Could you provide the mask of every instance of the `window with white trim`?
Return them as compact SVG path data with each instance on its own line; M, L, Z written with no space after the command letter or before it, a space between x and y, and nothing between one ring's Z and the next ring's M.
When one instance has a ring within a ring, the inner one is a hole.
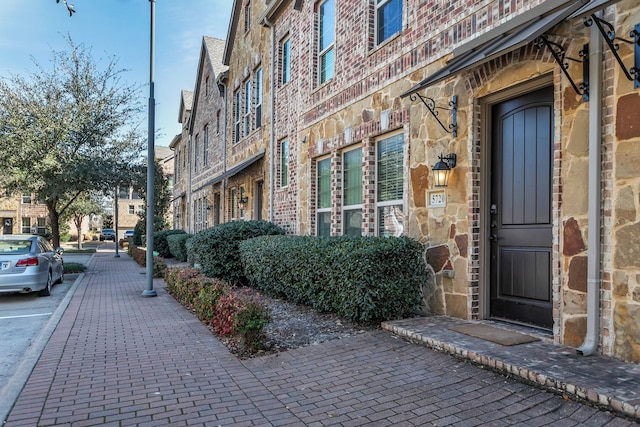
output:
M280 42L281 64L281 80L282 86L290 81L290 60L291 56L290 47L290 39L288 35Z
M208 125L205 125L204 130L203 151L203 166L207 166L208 165L209 145L209 129Z
M21 233L24 234L30 234L31 232L31 218L29 217L23 217L21 223Z
M251 24L251 5L250 1L247 1L244 7L244 31L247 32L249 31Z
M135 206L133 205L128 205L128 214L133 215L135 214Z
M381 236L402 236L404 229L403 198L404 184L403 153L404 137L401 133L377 141L376 152L376 222L377 226L376 235Z
M263 99L262 90L263 81L262 68L261 68L256 71L255 76L255 82L254 86L255 96L255 128L257 129L262 126L262 103Z
M335 7L334 0L324 0L318 5L319 21L319 83L322 84L333 78L334 74L335 56L335 48L334 44L335 38Z
M199 136L200 135L196 135L195 139L194 148L194 170L197 172L199 168L200 149Z
M379 45L392 36L401 31L402 27L402 16L403 0L375 0L375 35L376 45Z
M44 235L46 232L46 218L44 217L38 217L37 220L37 234L42 235Z
M237 91L234 96L233 107L234 136L234 143L240 142L241 136L241 92Z
M279 150L280 156L280 187L284 187L288 186L289 176L289 140L283 140L280 144Z
M349 235L360 236L362 233L362 221L363 217L362 213L363 205L362 193L363 189L362 184L362 174L363 170L362 163L362 147L343 152L343 235Z
M325 158L317 162L316 173L316 189L317 193L316 208L316 227L318 236L330 236L331 230L331 158Z
M31 194L22 194L22 204L31 204L32 202Z
M249 78L244 85L244 102L243 106L244 114L244 130L243 132L246 137L251 131L251 124L252 96L252 83Z

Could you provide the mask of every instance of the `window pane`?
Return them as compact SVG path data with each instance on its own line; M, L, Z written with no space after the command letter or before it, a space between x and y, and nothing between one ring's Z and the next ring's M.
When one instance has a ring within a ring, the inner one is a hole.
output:
M403 223L404 217L401 204L394 206L389 206L379 207L377 212L378 218L378 236L387 237L393 236L400 237L403 233Z
M332 49L326 51L321 57L321 63L320 82L323 83L333 78L334 74L334 64L335 60L333 47Z
M290 81L290 40L288 39L283 42L282 48L282 83L284 84Z
M376 39L378 44L400 31L402 26L402 0L378 0L377 7L377 34Z
M355 236L361 236L362 222L362 212L361 208L356 210L344 210L344 235Z
M377 150L377 198L378 202L394 200L401 200L403 197L403 135L400 134L380 141L379 140Z
M288 161L288 141L283 141L281 145L281 178L280 183L282 187L287 186L288 184L288 166L289 168Z
M326 160L319 161L317 165L317 185L318 197L317 208L329 208L331 205L331 172L330 168L331 166L330 159L324 159Z
M351 205L362 204L362 155L360 147L359 149L349 151L344 153L344 170L343 175L344 197L344 205L347 206Z
M331 212L321 212L317 214L317 236L330 236L330 230Z
M320 5L319 13L320 25L320 50L321 52L328 48L334 41L335 26L334 7L334 0L327 0Z

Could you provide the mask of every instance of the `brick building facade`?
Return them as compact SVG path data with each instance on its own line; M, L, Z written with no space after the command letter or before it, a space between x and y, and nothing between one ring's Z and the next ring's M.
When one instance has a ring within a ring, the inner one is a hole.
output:
M585 354L596 351L630 361L640 361L640 242L640 153L640 91L630 70L638 60L639 6L631 0L448 1L292 0L235 0L220 70L216 74L226 133L213 144L221 144L222 165L190 193L184 185L176 200L222 200L218 220L266 218L295 235L408 235L423 242L432 280L422 289L427 311L472 320L493 318L528 324L549 330L557 342L577 347ZM435 187L434 165L451 167L448 186ZM607 39L611 29L627 41L616 40L619 49L609 49ZM248 196L248 207L238 215L238 195ZM199 70L198 88L207 77ZM196 136L190 127L183 140ZM204 212L211 226L214 213Z

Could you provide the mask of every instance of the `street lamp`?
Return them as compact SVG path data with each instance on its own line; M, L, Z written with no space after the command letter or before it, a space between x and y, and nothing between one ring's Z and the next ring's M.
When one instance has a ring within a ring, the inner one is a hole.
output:
M150 70L148 116L148 142L147 165L147 197L146 220L146 267L147 287L142 293L142 297L154 297L158 295L153 288L153 259L154 207L155 203L154 182L154 153L155 135L154 136L155 125L154 75L155 39L155 0L150 0Z

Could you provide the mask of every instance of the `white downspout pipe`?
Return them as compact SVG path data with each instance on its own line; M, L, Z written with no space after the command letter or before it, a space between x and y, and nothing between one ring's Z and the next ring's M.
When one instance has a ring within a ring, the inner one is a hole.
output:
M602 124L602 98L603 62L602 42L599 31L593 24L590 28L589 59L589 165L588 188L588 229L587 280L587 328L585 340L582 346L577 349L578 354L588 356L597 352L599 341L600 315L601 265L601 181L601 146ZM601 17L603 12L598 12L596 16Z
M269 153L269 212L268 217L270 222L273 222L274 218L274 197L275 187L274 178L275 174L274 170L275 154L275 137L274 133L275 119L275 93L276 87L275 64L275 27L265 16L263 19L264 24L270 28L271 36L270 78L270 84L271 88L270 93L270 130Z
M188 171L188 179L187 202L187 216L186 220L187 230L188 233L192 233L191 224L191 213L192 191L192 160L193 162L192 153L192 138L189 132L188 139L188 154L189 158L188 165L189 166Z

